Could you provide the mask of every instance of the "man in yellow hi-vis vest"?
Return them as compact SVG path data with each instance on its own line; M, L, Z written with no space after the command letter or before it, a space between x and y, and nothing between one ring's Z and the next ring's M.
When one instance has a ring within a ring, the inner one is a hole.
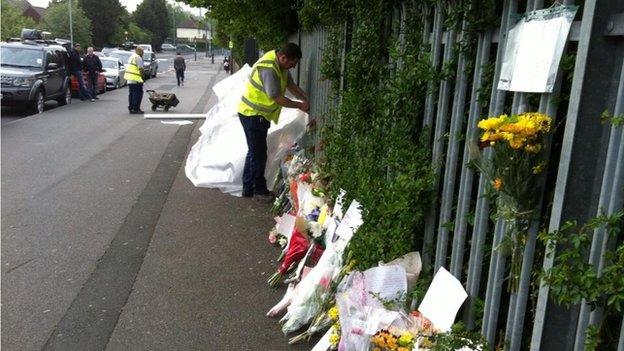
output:
M267 156L267 145L266 138L271 121L277 124L282 107L297 108L305 112L309 111L309 104L307 94L295 84L290 75L289 70L297 65L302 55L300 47L293 43L288 43L279 50L274 50L266 53L253 66L251 75L241 99L238 110L239 118L244 129L248 148L243 173L243 197L254 197L264 200L272 200L272 195L267 187L264 175ZM303 101L294 101L284 96L286 89Z
M143 94L143 63L142 56L144 52L141 47L137 47L134 54L129 59L125 66L126 70L124 77L127 80L129 93L129 104L128 108L131 114L141 114L144 112L140 108L140 106Z

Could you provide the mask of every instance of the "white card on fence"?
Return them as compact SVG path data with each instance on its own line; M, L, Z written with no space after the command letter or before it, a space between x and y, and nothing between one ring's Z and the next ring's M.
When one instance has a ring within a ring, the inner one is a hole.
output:
M418 309L421 313L431 321L435 327L444 331L449 331L454 322L457 312L467 297L467 294L462 285L458 280L443 267L441 267L436 274L429 288Z
M277 232L282 235L288 238L290 238L291 235L294 228L296 217L292 215L288 214L284 214L281 218L281 220L277 227Z
M330 337L332 332L332 328L330 328L317 343L313 348L312 351L327 351L330 347L331 346Z
M380 298L383 300L392 300L396 299L407 292L407 286L406 271L402 266L394 265L382 266L374 267L364 271L365 288L367 292L376 294Z

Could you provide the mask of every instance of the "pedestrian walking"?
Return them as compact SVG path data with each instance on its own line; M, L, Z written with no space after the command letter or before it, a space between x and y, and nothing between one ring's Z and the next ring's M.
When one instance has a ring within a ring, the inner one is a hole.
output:
M226 73L229 73L230 67L230 63L228 59L229 58L225 58L224 60L223 67Z
M143 95L143 59L142 59L144 51L141 47L137 47L134 54L130 57L126 66L126 71L123 77L127 80L129 93L129 102L128 109L131 114L143 114L144 112L140 110L140 106Z
M177 83L178 86L184 86L184 81L185 77L184 73L186 69L185 59L184 58L181 54L180 52L176 52L176 56L174 59L174 68L176 73Z
M91 101L95 101L95 99L100 99L97 97L98 85L98 77L100 72L102 72L102 65L101 61L97 55L94 55L93 51L94 51L93 47L87 47L87 53L83 60L83 68L87 73L89 80L89 88L92 96Z
M282 107L298 108L306 113L309 109L308 95L298 86L294 82L288 70L297 65L302 55L300 47L293 43L289 43L279 50L272 50L263 55L254 65L238 108L238 115L244 130L248 148L243 173L243 197L255 197L261 200L272 201L272 195L268 189L264 175L267 156L267 143L266 138L271 121L277 124ZM302 101L294 101L284 96L286 89Z
M80 56L81 46L79 43L76 43L73 49L69 51L70 67L71 73L77 81L79 88L78 92L79 96L82 101L90 99L94 99L90 92L86 89L84 82L82 61Z

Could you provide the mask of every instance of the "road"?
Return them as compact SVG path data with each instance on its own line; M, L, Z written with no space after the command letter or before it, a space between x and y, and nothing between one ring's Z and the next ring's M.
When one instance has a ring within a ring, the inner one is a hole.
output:
M185 126L167 125L127 113L127 88L105 92L96 103L77 101L62 107L50 106L44 113L27 117L2 114L2 214L1 219L2 239L2 350L308 350L310 345L288 346L276 321L263 316L280 298L284 291L268 289L265 281L276 266L277 251L267 244L266 235L272 223L267 204L223 194L215 190L195 188L184 176L183 166L187 151L198 138L201 121ZM210 86L226 76L218 66L199 56L197 61L188 61L185 87L176 88L174 75L165 61L157 78L147 81L153 89L174 91L182 102L170 112L203 113L216 103ZM149 102L144 98L141 109L149 110Z

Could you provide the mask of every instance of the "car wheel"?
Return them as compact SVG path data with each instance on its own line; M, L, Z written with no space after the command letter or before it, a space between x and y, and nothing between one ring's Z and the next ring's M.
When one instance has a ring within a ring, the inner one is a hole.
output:
M70 88L68 86L63 94L57 101L59 106L63 106L66 105L71 104L72 93Z
M156 78L157 76L157 69L155 70L154 71L153 77Z
M35 98L32 102L30 108L30 112L34 114L38 114L43 112L44 110L45 102L44 95L41 89L38 89L35 95Z

